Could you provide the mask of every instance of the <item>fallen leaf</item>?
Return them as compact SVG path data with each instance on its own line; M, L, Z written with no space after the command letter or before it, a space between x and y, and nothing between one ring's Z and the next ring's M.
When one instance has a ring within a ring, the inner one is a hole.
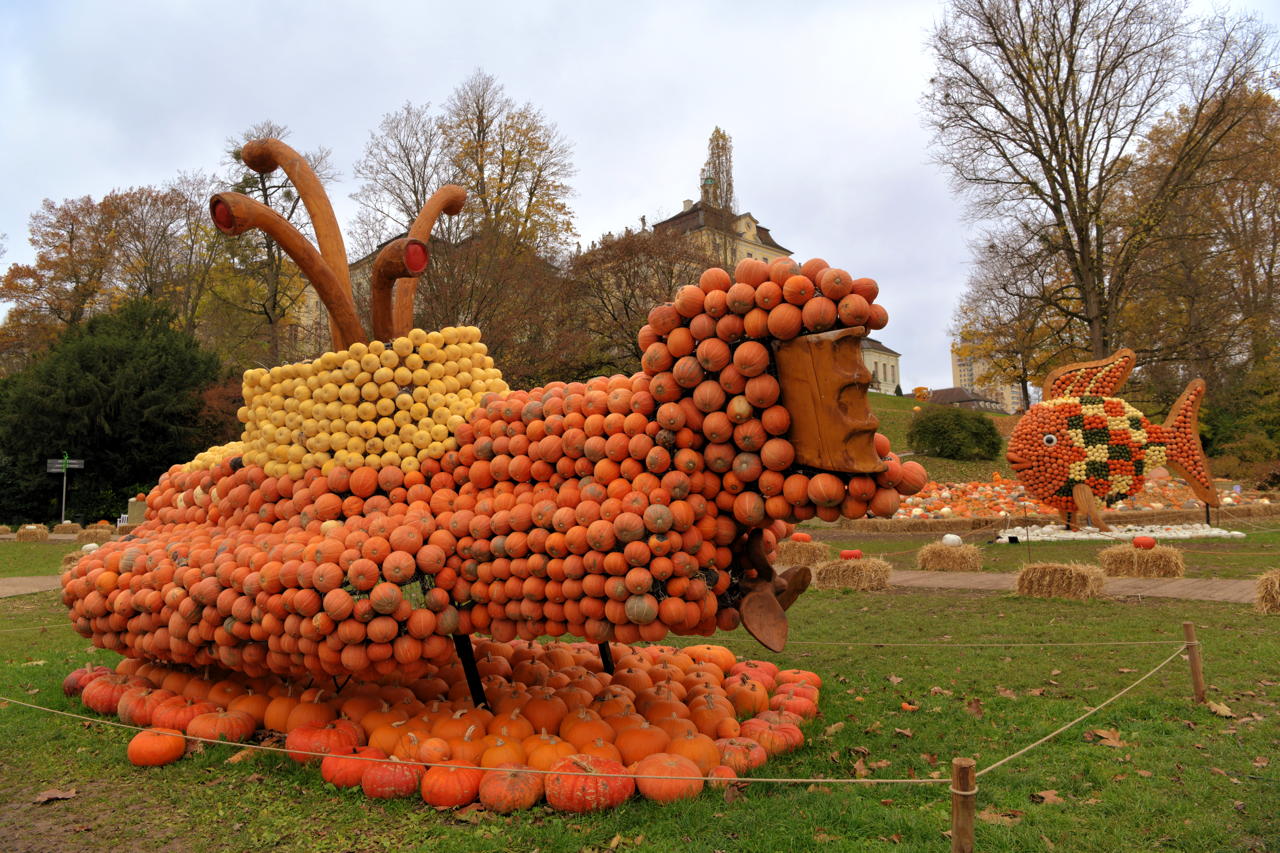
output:
M1136 669L1128 668L1119 668L1117 671L1120 673L1133 673L1137 671Z
M980 719L983 717L984 713L983 706L981 700L975 697L967 702L965 706L965 710L972 715Z
M1027 690L1027 695L1032 696L1042 696L1046 690L1043 688L1032 688Z
M236 764L246 760L252 757L256 751L254 748L247 747L238 751L226 759L224 763Z
M39 688L32 688L34 689L29 689L24 692L28 695L34 695L40 692Z
M1058 794L1057 789L1032 793L1030 796L1032 802L1044 804L1058 804L1066 802Z
M878 720L872 722L868 727L864 729L864 733L870 734L879 731L882 727L882 723Z
M865 778L870 776L870 772L867 768L862 758L860 756L854 763L855 778Z
M1051 676L1055 676L1060 675L1062 671L1058 669L1053 669L1050 674Z
M930 695L935 695L952 696L954 692L937 686L932 686L929 691Z
M879 801L882 806L889 806L893 804L894 800L892 799L882 799Z
M1150 778L1153 774L1151 771L1138 769L1134 771L1140 776L1146 778Z
M888 768L891 764L891 761L887 760L880 760L878 761L874 761L867 765L872 770Z
M77 796L77 792L75 788L65 790L57 789L48 789L37 794L32 801L35 804L41 804L53 801L70 799Z
M745 784L741 783L738 783L727 786L724 792L724 799L725 803L730 804L745 799Z
M1240 813L1245 813L1246 809L1246 804L1242 801L1234 801L1233 806L1234 810Z
M33 660L22 663L21 666L25 667L34 666L41 666L46 665L47 661L45 660Z
M830 786L811 784L805 790L809 792L824 793L832 793L833 789Z
M245 781L250 782L261 782L266 780L266 777L262 774L257 773L253 773L248 776Z
M938 759L936 754L926 753L922 753L919 757L932 767L936 767L938 763Z
M1015 810L998 811L989 807L977 813L978 819L988 823L1010 826L1018 824L1022 818L1023 812Z
M1040 837L1040 839L1045 846L1045 850L1054 850L1055 846L1053 842L1046 836L1042 834Z
M816 842L821 843L829 843L834 841L841 840L842 836L834 836L821 831L815 833L813 837Z
M1120 739L1118 730L1094 729L1085 732L1085 739L1091 741L1096 740L1101 745L1113 748L1119 748L1131 745Z
M901 703L901 708L903 711L912 712L919 710L919 706L905 701Z
M997 686L996 691L999 695L1005 698L1013 699L1017 698L1017 693L1013 690L1001 686Z
M907 738L910 738L914 735L910 729L896 728L894 730L895 734L901 735Z
M893 674L890 674L887 679L890 683L895 685L901 683L903 679Z
M1269 758L1265 756L1258 756L1252 762L1252 766L1262 768L1269 766Z
M826 737L830 737L842 730L845 726L845 722L837 722L825 728L824 735Z
M1209 710L1215 715L1226 718L1234 718L1236 715L1229 707L1222 703L1210 700L1206 703Z

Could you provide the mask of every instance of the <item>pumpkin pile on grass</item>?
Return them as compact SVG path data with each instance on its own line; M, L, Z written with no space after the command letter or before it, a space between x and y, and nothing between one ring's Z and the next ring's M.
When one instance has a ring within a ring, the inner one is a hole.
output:
M339 788L359 788L370 798L418 797L442 809L478 802L502 814L531 806L544 797L555 809L589 811L616 806L638 790L641 796L663 803L696 796L707 784L749 773L772 756L799 748L805 741L800 725L816 715L821 679L809 670L781 670L765 660L739 660L723 646L702 644L686 647L613 645L615 672L603 673L597 647L590 644L479 641L474 646L489 708L474 708L460 663L450 656L415 680L382 683L352 681L336 692L281 680L221 671L199 673L126 658L115 669L88 666L68 674L63 689L95 713L116 715L127 724L149 727L129 744L128 759L139 766L163 765L182 758L186 736L241 743L269 733L282 733L291 759L317 768L323 780Z

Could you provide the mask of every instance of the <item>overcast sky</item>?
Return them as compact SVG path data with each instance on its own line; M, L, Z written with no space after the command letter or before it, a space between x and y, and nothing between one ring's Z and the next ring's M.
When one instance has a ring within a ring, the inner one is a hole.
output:
M947 328L967 274L969 228L942 172L930 163L929 136L921 124L920 99L933 67L923 43L945 4L923 0L782 3L726 2L341 3L337 2L0 2L0 234L7 234L3 265L31 260L26 220L45 198L100 197L113 189L162 183L181 170L220 168L226 139L267 118L285 124L297 149L328 146L344 178L329 189L342 222L354 217L352 167L381 116L409 101L439 105L478 66L497 77L512 98L536 104L574 145L576 224L584 244L605 232L675 214L684 198L696 198L708 136L716 124L732 135L738 202L801 260L815 256L879 282L891 323L877 337L902 354L902 385L951 386ZM1280 0L1231 4L1255 10L1274 25L1280 18Z

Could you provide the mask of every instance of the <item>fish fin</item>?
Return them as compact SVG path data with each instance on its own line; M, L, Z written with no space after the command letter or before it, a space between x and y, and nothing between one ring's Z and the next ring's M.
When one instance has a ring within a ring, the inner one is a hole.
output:
M1091 488L1085 483L1077 483L1072 489L1072 496L1080 513L1086 515L1094 527L1101 531L1110 531L1109 526L1103 521L1101 507Z
M1166 465L1184 478L1198 499L1211 506L1219 506L1219 498L1213 484L1207 458L1204 453L1199 438L1198 416L1206 385L1202 379L1194 379L1190 383L1173 405L1163 427L1166 434Z
M776 596L772 585L758 587L747 593L740 602L739 607L742 626L760 643L772 651L779 652L785 648L788 634L788 622L783 606Z
M1132 350L1123 347L1107 358L1095 361L1069 364L1053 371L1046 377L1043 387L1044 400L1088 395L1105 397L1114 396L1129 376L1136 362L1136 356Z

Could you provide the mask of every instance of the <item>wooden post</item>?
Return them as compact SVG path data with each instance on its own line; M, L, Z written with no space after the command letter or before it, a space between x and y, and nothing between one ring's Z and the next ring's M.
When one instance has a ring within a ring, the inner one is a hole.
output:
M474 650L468 635L454 633L453 638L458 658L462 666L475 708L487 707L487 702L474 655Z
M974 832L977 788L976 779L976 760L965 757L953 758L951 772L951 853L974 853Z
M1205 703L1206 695L1200 647L1197 638L1194 624L1186 620L1183 624L1184 637L1189 658L1194 698L1197 703Z

